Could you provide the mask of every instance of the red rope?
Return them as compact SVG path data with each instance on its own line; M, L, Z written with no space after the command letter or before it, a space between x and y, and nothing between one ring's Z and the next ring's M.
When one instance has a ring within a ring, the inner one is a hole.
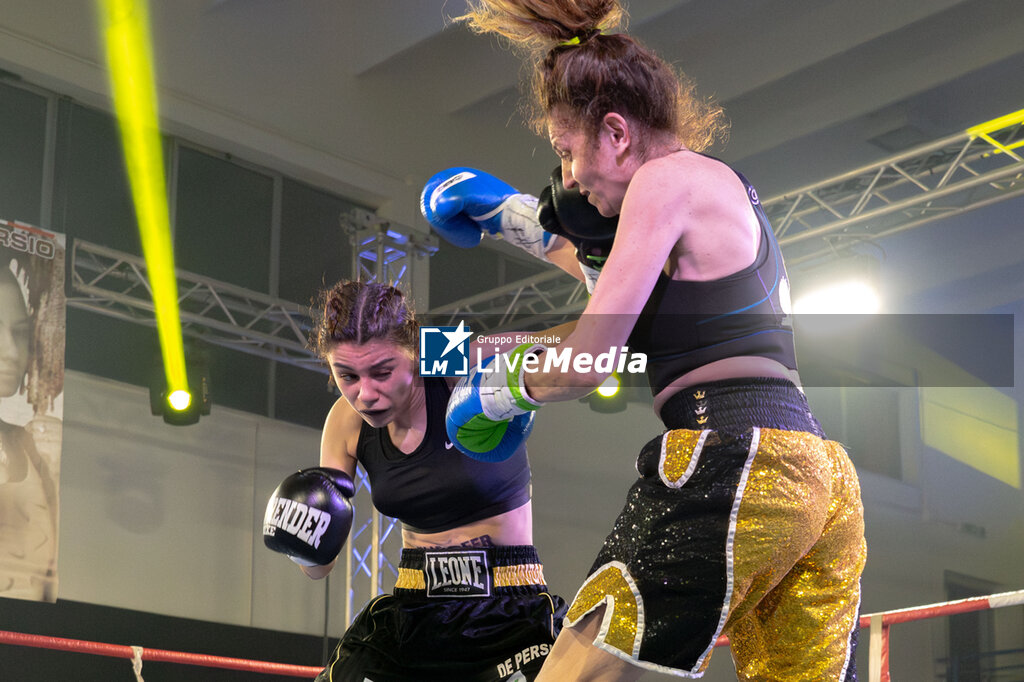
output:
M987 596L970 598L948 602L883 612L883 623L889 625L914 621L943 616L947 616L1005 606L1010 606L1024 604L1024 590L1015 592L1003 593ZM869 627L872 613L860 617L860 627Z
M982 597L975 597L954 601L890 611L882 612L882 623L886 626L942 616L947 616L1000 607L1024 604L1024 590L1013 592L1003 593ZM869 628L872 614L860 616L859 623L860 628ZM729 646L729 638L723 635L718 638L715 647Z
M143 648L142 661L164 662L222 668L269 674L313 678L321 671L316 667L276 663L155 649ZM882 622L887 631L889 625L1000 607L1024 604L1024 590L1020 591L884 612ZM136 655L130 646L109 644L4 631L0 630L0 643L68 651L131 659ZM860 628L870 627L871 614L859 617ZM726 646L730 643L726 636L720 636L715 646ZM886 661L885 672L887 673L888 648L886 643L884 654Z
M296 677L314 678L321 670L317 667L295 665L155 649L143 648L142 661L164 662L239 670L267 674L275 674ZM99 655L118 658L133 659L135 654L131 646L119 645L4 631L0 630L0 643Z

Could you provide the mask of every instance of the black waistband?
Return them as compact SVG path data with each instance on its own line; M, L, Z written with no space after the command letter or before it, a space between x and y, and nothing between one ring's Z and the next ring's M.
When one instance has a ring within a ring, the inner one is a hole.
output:
M446 552L450 553L467 552L485 552L492 566L509 566L525 564L539 564L540 560L535 545L511 545L509 546L469 547L405 548L401 549L400 568L406 568L420 570L424 567L426 553Z
M671 396L661 408L661 419L668 429L708 429L726 433L741 433L754 426L775 429L804 431L823 437L824 433L821 426L811 412L805 396L791 381L775 378L743 378L725 380L690 386Z
M455 598L488 597L500 594L531 594L546 590L542 567L535 547L531 545L476 548L448 547L430 548L408 548L402 550L395 596Z

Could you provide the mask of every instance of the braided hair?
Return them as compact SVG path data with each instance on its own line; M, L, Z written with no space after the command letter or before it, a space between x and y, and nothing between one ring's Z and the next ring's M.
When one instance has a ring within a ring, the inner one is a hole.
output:
M392 286L375 282L366 282L351 280L343 280L321 291L314 303L312 318L314 322L311 344L319 357L329 362L331 352L337 344L345 342L361 344L378 339L393 342L403 348L416 352L418 340L418 324L411 304L401 291Z

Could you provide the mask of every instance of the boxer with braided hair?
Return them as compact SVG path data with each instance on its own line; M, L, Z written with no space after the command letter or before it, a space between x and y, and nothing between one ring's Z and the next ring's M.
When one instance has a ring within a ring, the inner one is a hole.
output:
M543 681L637 679L645 669L698 678L706 670L716 638L727 633L740 680L854 680L860 577L866 557L858 475L841 445L826 438L800 389L788 303L788 281L778 245L751 184L726 164L702 153L727 130L719 106L696 95L692 83L628 34L611 32L626 16L617 0L470 0L467 14L459 18L480 33L498 33L529 54L533 65L531 124L549 139L559 159L563 189L578 191L603 217L616 218L615 240L587 306L572 333L547 353L597 356L621 345L646 354L655 408L668 429L641 449L636 466L642 477L631 487L622 511L569 610L561 634L538 679ZM468 382L449 405L449 432L464 423L500 425L549 401L579 399L607 376L593 365L534 362L535 371L495 373Z
M304 485L336 499L350 494L358 463L370 481L372 502L379 511L402 522L402 554L394 593L374 598L352 622L318 682L453 680L488 682L503 680L533 680L556 637L566 607L563 599L547 592L540 561L532 544L531 474L525 446L534 415L522 415L503 437L510 456L498 465L479 462L462 456L445 435L445 414L454 379L420 377L417 368L419 327L410 303L400 290L385 284L345 280L323 290L314 304L312 346L330 368L331 378L342 396L331 409L323 429L319 467L305 472L287 486L287 498L302 501ZM287 538L277 549L293 555L310 578L323 578L332 570L339 547L332 547L328 557ZM268 507L268 522L275 537L283 524ZM347 501L339 500L330 513L345 517Z

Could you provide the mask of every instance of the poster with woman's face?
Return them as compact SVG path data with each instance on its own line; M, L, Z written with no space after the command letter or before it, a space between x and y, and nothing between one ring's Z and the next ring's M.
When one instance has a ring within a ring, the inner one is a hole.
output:
M57 565L59 526L59 481L62 435L64 360L66 317L64 286L65 236L0 218L0 597L53 601L57 599Z

